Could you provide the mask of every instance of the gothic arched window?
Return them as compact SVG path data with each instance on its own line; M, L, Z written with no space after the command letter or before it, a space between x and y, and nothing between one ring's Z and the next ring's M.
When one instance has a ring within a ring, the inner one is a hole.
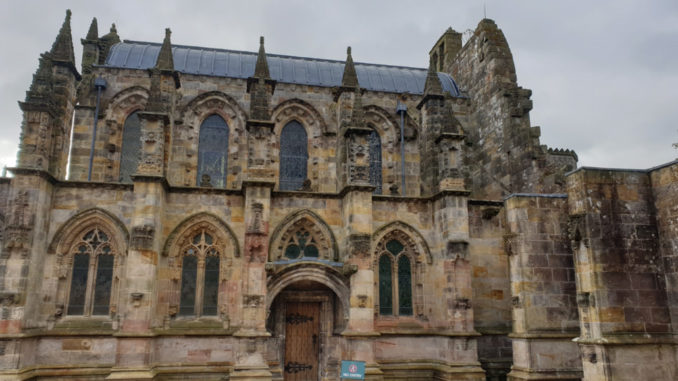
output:
M306 132L303 126L297 121L292 121L283 127L280 139L280 179L279 190L297 190L301 189L307 177L308 145Z
M140 158L141 148L141 124L137 111L128 116L124 124L123 131L123 138L120 161L120 182L128 183L132 183L131 175L136 172Z
M73 260L67 310L67 315L109 315L110 311L115 254L108 235L97 227L86 233L73 247Z
M381 143L379 135L376 130L373 129L369 137L370 172L370 184L376 187L374 194L382 194L382 166L381 147Z
M217 316L219 280L220 254L214 243L214 238L203 229L193 236L190 242L182 251L182 260L181 281L179 315L186 316Z
M318 258L319 254L318 243L312 231L301 225L299 228L290 235L285 247L284 256L289 259L294 259L307 257Z
M199 135L198 161L197 182L197 186L211 186L219 188L224 188L226 183L228 148L229 128L226 122L218 115L214 114L207 117L201 125Z
M379 259L379 278L378 282L379 288L379 313L382 315L393 315L395 310L399 316L413 315L412 286L412 272L411 261L404 249L404 245L399 241L395 239L388 240L382 249Z

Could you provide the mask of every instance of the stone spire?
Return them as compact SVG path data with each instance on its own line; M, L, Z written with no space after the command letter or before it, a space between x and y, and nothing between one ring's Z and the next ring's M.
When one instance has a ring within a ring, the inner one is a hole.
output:
M350 45L347 49L347 57L343 75L342 80L342 87L348 87L352 88L354 87L358 87L359 85L358 79L351 53L351 49Z
M428 71L424 89L424 95L442 95L443 93L442 87L437 73L434 68L435 68L435 63L431 57Z
M174 69L172 50L170 37L171 35L171 31L168 27L165 30L165 37L159 53L157 59L155 67L157 69L165 71L173 71Z
M96 17L94 17L91 23L87 34L85 38L86 40L90 40L90 41L99 39L98 38L98 25Z
M260 37L260 44L253 76L248 78L247 87L247 91L251 94L250 101L250 119L258 121L270 121L269 98L275 87L275 82L271 79L264 46L264 36Z
M53 60L69 63L75 68L75 62L71 31L70 23L71 17L71 12L69 8L66 12L66 17L57 37L51 49L50 53Z
M49 101L49 96L52 92L52 84L53 80L52 67L52 63L46 52L39 59L39 66L34 75L33 76L33 80L28 91L26 93L25 102L33 104L47 104Z
M264 37L260 35L260 45L257 58L255 69L254 77L257 78L270 79L270 75L264 45Z

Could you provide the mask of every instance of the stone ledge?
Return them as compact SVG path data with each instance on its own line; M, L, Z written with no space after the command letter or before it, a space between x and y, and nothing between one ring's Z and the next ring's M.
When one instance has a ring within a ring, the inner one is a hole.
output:
M671 333L660 335L655 334L631 333L626 334L608 335L597 338L584 338L578 337L572 340L577 344L590 345L646 345L663 344L678 345L678 335L672 334Z

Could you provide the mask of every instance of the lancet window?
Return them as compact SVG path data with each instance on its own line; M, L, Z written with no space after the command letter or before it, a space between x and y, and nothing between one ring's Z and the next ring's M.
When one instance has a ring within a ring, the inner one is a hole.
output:
M71 276L67 309L67 315L109 315L110 309L113 280L113 274L116 258L116 252L110 241L110 237L103 231L98 228L94 228L83 235L79 241L72 248L73 261L71 271Z
M381 142L379 134L373 129L369 137L370 172L370 184L376 187L374 194L382 194L382 169Z
M412 281L412 262L404 246L399 240L391 239L384 244L379 248L380 254L378 262L378 269L379 313L382 315L396 315L405 316L413 314Z
M301 189L307 177L308 147L308 143L307 134L303 126L298 121L290 121L282 130L280 140L280 179L279 190L297 190Z
M220 188L225 187L226 183L227 168L228 148L229 128L227 124L221 116L214 114L207 117L201 125L199 136L198 161L197 182L197 186L210 186Z
M128 183L132 183L131 175L136 172L140 158L141 146L141 123L137 112L134 112L127 117L123 127L123 138L120 161L120 182Z
M218 311L219 272L220 266L220 252L213 237L206 230L202 229L191 238L190 242L181 250L182 260L179 316L216 316Z

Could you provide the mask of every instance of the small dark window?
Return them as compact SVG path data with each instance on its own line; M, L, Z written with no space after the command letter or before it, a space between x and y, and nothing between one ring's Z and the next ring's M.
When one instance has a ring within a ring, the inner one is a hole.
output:
M390 256L386 254L380 257L379 262L379 313L382 315L393 315L392 284L392 262Z
M179 315L193 315L195 311L195 297L196 291L197 269L197 259L195 255L188 255L183 257L182 269L181 292Z
M137 111L128 116L124 124L123 131L123 138L120 162L120 182L127 183L132 183L131 175L136 173L141 153L141 124Z
M98 260L94 293L93 309L92 314L95 315L107 315L109 314L113 272L114 256L109 254L102 254L97 257Z
M398 295L399 315L412 315L412 306L411 267L409 258L405 255L401 255L398 260Z
M369 138L370 172L370 184L376 187L374 194L382 194L382 167L381 144L379 134L373 129Z
M90 257L88 253L84 254L75 254L74 258L69 301L67 315L84 315L89 265Z
M200 128L199 140L198 157L197 186L210 186L219 188L223 188L226 184L229 129L227 123L218 115L211 115L204 120Z
M205 263L205 276L204 285L203 308L203 316L213 316L217 315L219 279L219 257L215 256L207 256Z
M279 190L298 190L302 188L303 184L307 177L308 146L307 135L305 129L298 121L292 121L282 129L280 141L280 179Z

